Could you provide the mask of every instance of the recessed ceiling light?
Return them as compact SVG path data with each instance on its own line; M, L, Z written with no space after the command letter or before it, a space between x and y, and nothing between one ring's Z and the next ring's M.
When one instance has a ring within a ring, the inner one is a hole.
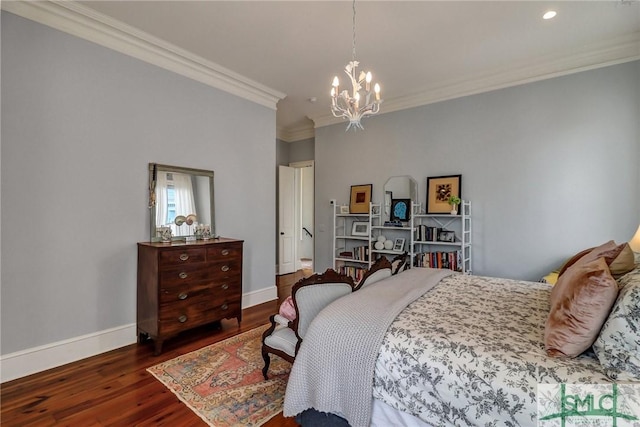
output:
M543 16L543 19L547 20L550 19L554 18L557 14L556 11L550 10L551 11L547 11Z

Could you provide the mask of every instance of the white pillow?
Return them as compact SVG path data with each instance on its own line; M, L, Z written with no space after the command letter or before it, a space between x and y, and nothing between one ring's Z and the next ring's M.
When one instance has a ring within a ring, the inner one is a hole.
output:
M620 291L617 299L593 346L595 352L607 375L614 380L640 380L640 266L625 275L618 280Z

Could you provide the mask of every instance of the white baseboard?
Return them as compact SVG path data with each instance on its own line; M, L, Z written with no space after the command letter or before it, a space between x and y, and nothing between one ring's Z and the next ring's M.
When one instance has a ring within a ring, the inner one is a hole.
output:
M248 293L244 293L242 299L242 307L247 308L256 305L275 300L277 299L277 286L273 286Z
M0 383L6 382L103 353L137 342L136 324L134 323L56 342L0 356ZM261 290L243 294L241 307L246 308L277 299L277 289L275 285Z
M85 335L4 355L0 357L0 382L2 383L66 364L99 354L137 342L136 324L130 324Z

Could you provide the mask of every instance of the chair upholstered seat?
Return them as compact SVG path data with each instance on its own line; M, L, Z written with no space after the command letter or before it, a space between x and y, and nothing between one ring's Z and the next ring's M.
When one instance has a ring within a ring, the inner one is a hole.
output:
M292 298L296 314L294 321L289 321L279 314L270 316L271 327L263 333L262 355L265 362L262 375L267 379L270 358L269 354L275 354L292 363L309 326L312 321L321 310L335 300L352 292L354 288L353 279L348 276L340 274L329 268L324 274L316 274L301 280L292 287Z
M271 334L264 338L264 344L270 347L284 351L288 355L295 358L295 350L298 339L295 333L291 328L279 326Z

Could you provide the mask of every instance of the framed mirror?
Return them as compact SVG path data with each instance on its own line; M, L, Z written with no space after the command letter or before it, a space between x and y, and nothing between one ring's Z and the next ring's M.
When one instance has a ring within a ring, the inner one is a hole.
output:
M418 185L415 179L410 176L395 176L389 178L385 183L383 189L384 190L382 208L383 221L389 221L391 217L391 211L394 201L405 200L409 200L414 203L418 203Z
M154 242L163 240L162 233L171 230L171 240L184 240L188 237L195 236L196 231L208 226L211 238L215 236L214 184L214 171L149 163L149 199L150 221L150 240Z

